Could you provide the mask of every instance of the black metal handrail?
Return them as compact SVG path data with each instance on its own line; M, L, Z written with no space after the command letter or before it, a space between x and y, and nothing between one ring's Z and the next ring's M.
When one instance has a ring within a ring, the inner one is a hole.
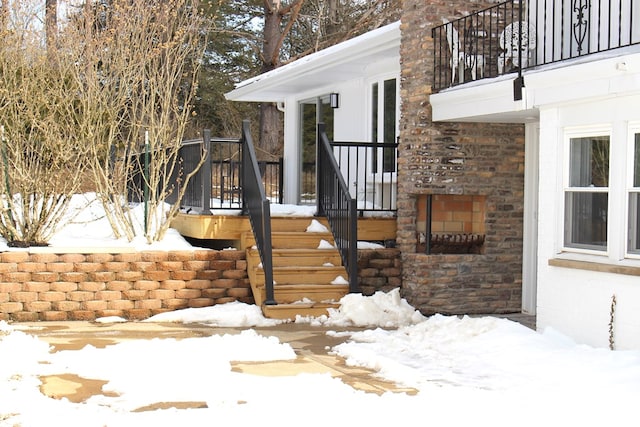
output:
M181 206L189 210L194 210L202 214L208 213L210 208L211 190L211 186L204 183L211 182L211 170L210 166L211 158L211 138L209 129L204 129L202 140L184 141L180 149L180 155L183 169L189 170L197 157L198 154L204 153L205 160L200 169L192 178L187 185L183 198L181 202Z
M434 44L434 92L478 79L490 78L531 68L634 45L640 44L640 6L633 0L509 0L449 22L443 19L443 24L432 29Z
M317 170L322 172L317 174L317 209L318 215L327 217L335 241L348 274L349 292L360 292L357 280L357 202L351 195L336 161L333 150L326 133L324 123L318 123L317 158Z
M266 197L261 175L256 156L251 135L249 121L243 121L241 144L243 153L241 160L241 181L244 210L249 217L264 273L266 297L264 304L269 305L275 305L273 277L270 202Z
M176 156L177 166L171 169L172 174L159 176L161 185L155 190L159 192L166 188L168 192L163 200L172 204L178 202L178 190L183 184L183 179L197 169L188 182L181 200L181 207L186 207L189 211L208 212L208 202L211 196L211 186L204 185L204 182L211 182L210 175L210 161L209 138L206 129L204 139L195 141L184 141L181 145ZM144 147L140 152L126 153L124 156L132 167L127 178L127 201L134 203L140 203L149 199L148 179L144 176L149 173L149 163L152 158L159 155L170 156L171 149L163 149L163 153L153 150L146 151ZM112 147L111 154L111 165L116 163L116 150Z
M184 141L179 154L182 164L182 168L185 172L192 170L192 166L198 163L204 151L206 158L200 169L188 183L181 205L184 210L209 215L212 209L229 210L243 210L241 179L241 159L243 154L241 140L233 138L211 138L209 130L205 128L202 139ZM266 194L274 201L282 204L283 168L283 162L281 157L279 160L259 160L258 164Z
M387 213L394 214L397 210L396 204L397 184L396 170L398 151L398 142L383 143L373 142L329 141L339 169L345 180L351 187L357 201L357 208L359 215L363 216L367 213L374 216Z

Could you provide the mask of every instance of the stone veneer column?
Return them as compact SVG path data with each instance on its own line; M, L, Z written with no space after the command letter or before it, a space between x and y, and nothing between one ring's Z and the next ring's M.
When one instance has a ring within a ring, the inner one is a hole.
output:
M433 123L429 99L432 92L434 47L431 31L434 26L442 25L442 17L453 20L498 2L405 0L403 6L401 56L401 99L400 144L398 166L398 227L397 242L402 254L403 296L424 314L501 313L520 311L521 302L524 165L524 125L501 124ZM416 201L419 194L458 194L486 196L485 223L486 241L479 255L428 255L416 252Z

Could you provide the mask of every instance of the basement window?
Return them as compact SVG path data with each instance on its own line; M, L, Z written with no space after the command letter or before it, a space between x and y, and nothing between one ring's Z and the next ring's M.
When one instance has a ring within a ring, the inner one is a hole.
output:
M485 238L485 212L486 196L466 195L435 195L419 195L418 198L416 231L417 235L417 251L429 254L480 254Z

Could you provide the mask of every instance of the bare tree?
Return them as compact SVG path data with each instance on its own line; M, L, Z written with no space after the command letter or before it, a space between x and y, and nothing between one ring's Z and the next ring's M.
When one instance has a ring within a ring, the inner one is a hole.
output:
M191 115L191 105L196 89L196 78L203 54L203 22L196 0L116 0L89 2L56 32L46 34L47 50L42 47L43 38L34 32L32 8L23 8L24 15L19 15L20 5L12 4L11 17L0 51L0 234L10 242L27 245L45 244L64 219L70 199L84 184L85 172L90 173L116 236L132 239L137 235L143 235L148 242L161 239L177 212L190 176L182 170L178 153L186 125ZM137 225L126 198L130 179L135 174L143 176L147 194L144 227ZM144 170L138 154L143 150L146 134L150 159ZM179 184L174 186L168 177L179 177ZM169 196L178 201L171 205L165 202Z
M290 61L346 40L350 38L400 19L401 5L401 0L348 0L344 1L334 0L307 0L305 7L299 16L297 24L300 28L295 28L295 34L301 33L301 37L296 40L297 46L290 57ZM314 34L313 40L304 34Z
M85 113L80 129L91 148L90 162L95 184L108 218L117 237L123 236L130 240L140 233L150 242L162 239L172 219L177 213L187 184L194 171L185 175L182 170L178 152L192 112L192 102L197 88L196 81L204 50L204 22L198 8L197 0L122 0L96 3L90 8L84 8L82 17L66 33L68 50L75 52L74 62L78 64L74 79L81 88L81 98ZM126 198L131 189L128 185L134 175L142 178L144 183L146 212L142 231L132 216ZM179 186L173 187L169 178L179 176ZM142 152L148 152L149 163L144 163ZM177 201L170 205L165 202L170 196Z
M287 62L345 40L367 31L399 19L401 7L400 0L291 0L285 5L284 1L264 0L264 21L262 55L262 73L270 71ZM271 154L280 154L282 147L279 136L282 128L281 114L273 103L262 103L260 107L260 147Z
M0 32L4 33L4 32L8 30L9 12L8 0L0 0Z

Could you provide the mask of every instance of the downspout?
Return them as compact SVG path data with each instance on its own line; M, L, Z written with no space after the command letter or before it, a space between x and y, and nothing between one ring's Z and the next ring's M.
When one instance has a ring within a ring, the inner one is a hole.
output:
M524 79L522 75L522 45L523 9L521 4L519 8L518 35L518 77L514 80L514 84L513 91L514 101L520 101L523 97Z

